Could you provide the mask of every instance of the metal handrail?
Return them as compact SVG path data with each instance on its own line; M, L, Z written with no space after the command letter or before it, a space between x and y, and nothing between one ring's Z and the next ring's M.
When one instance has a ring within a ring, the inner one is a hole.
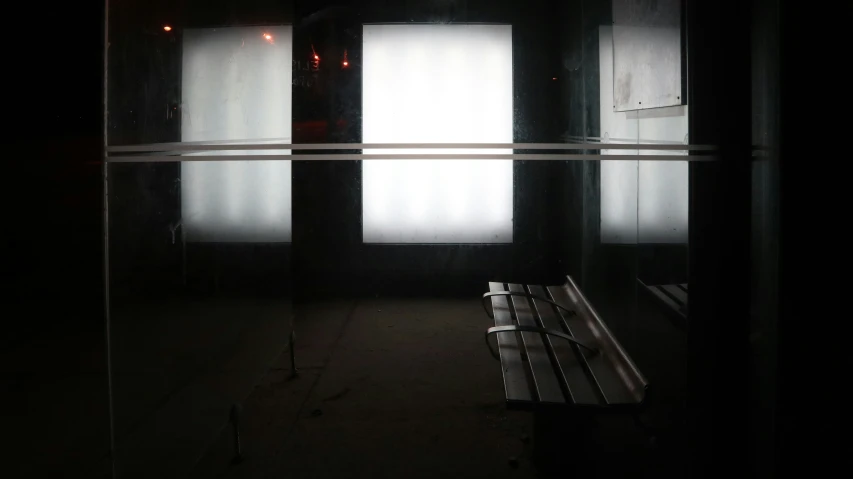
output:
M546 302L566 312L571 316L577 315L577 312L549 299L540 296L525 292L505 291L499 291L497 292L491 292L483 294L482 299L482 305L488 316L492 319L494 319L493 311L491 313L487 307L486 309L486 300L495 296L519 296Z
M514 331L539 333L559 337L584 348L591 352L594 355L599 353L598 349L588 345L563 332L534 326L524 325L508 325L504 326L496 326L488 329L485 334L485 339L490 352L497 360L500 357L495 352L488 340L489 335L504 332L516 332Z

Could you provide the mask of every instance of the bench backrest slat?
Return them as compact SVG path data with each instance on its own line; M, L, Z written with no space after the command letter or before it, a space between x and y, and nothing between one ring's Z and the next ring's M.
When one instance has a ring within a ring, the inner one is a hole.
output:
M586 329L594 336L596 346L600 348L602 353L596 362L601 365L600 370L609 371L610 380L606 385L604 377L598 376L603 388L608 394L608 404L639 403L644 399L648 383L627 353L571 278L567 276L567 282L560 288L578 310L578 318L582 319Z
M573 392L573 403L584 404L607 403L606 396L601 389L597 379L589 367L586 356L589 352L572 343L557 338L553 340L555 352L569 387ZM568 323L569 315L558 308L543 301L533 299L534 304L542 320L543 326L547 329L561 331L574 336L574 332ZM529 288L531 293L537 296L556 301L545 288L532 284Z
M557 378L559 365L556 369L552 361L553 353L551 346L551 338L535 332L520 332L527 356L528 362L539 401L547 403L566 403L566 397L564 393L565 387L563 378ZM512 296L511 300L514 308L516 320L519 325L531 326L535 327L539 326L535 321L528 298L521 296ZM517 284L508 284L509 291L525 293L524 286Z

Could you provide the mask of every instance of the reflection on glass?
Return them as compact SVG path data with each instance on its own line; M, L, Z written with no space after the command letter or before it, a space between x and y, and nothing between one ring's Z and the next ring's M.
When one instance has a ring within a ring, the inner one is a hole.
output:
M626 244L643 243L686 243L688 214L688 162L650 161L619 161L601 162L601 242ZM615 111L613 73L613 44L612 27L601 26L599 32L600 84L600 115L602 136L610 143L633 144L681 144L686 137L688 125L688 107L684 105L632 111ZM602 150L602 154L683 155L682 151L628 150Z
M182 78L183 112L181 130L182 141L251 140L290 137L291 128L292 26L259 27L188 29L183 33L183 61ZM182 215L188 241L205 242L289 242L291 238L291 161L275 160L271 161L183 162L181 171ZM263 154L269 152L228 151L220 154ZM287 149L276 153L288 154Z
M675 243L686 244L688 240L688 163L684 161L641 161L639 167L639 184L637 216L639 225L638 234L640 243ZM687 135L688 127L688 106L685 105L637 111L640 143L648 144L663 143L681 143ZM667 151L641 150L639 155L661 155L670 154L683 155L685 151Z

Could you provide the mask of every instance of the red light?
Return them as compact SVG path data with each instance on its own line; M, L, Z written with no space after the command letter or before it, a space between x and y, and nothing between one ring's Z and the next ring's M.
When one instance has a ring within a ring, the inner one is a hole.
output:
M319 60L319 56L315 54L314 57L315 60Z
M553 77L552 80L557 80L557 77Z
M343 64L344 67L348 66L348 62L346 61L344 61Z
M172 27L167 25L163 27L164 31L168 32L172 30Z

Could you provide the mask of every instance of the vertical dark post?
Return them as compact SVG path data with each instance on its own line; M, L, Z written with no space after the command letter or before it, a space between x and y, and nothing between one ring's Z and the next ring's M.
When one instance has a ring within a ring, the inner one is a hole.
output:
M291 325L291 331L289 341L289 345L291 365L291 376L294 377L298 375L298 371L296 366L295 357L295 332Z
M109 31L109 0L104 0L103 74L103 88L102 97L103 115L102 134L103 138L102 161L102 179L103 195L102 199L103 231L103 281L106 363L109 424L109 457L112 477L116 477L115 466L115 450L114 417L112 378L111 347L110 289L109 244L109 165L107 159L108 135L108 65Z
M748 382L749 283L751 130L750 51L750 9L733 2L686 1L688 96L690 111L689 137L692 144L710 144L719 146L719 160L712 162L694 162L690 163L689 236L689 283L690 287L688 408L690 412L691 477L718 477L747 464Z
M592 415L581 413L567 409L554 409L552 410L538 410L533 412L533 444L532 459L537 468L549 474L556 474L556 477L563 477L566 471L571 471L573 477L586 477L594 475L596 466L590 455L591 445L589 439L591 429L595 427L595 420ZM571 455L565 452L572 451Z
M234 444L235 455L233 459L234 464L242 462L244 458L242 452L240 437L239 422L240 424L241 409L239 405L235 403L232 406L230 414L230 421L232 425Z
M181 220L181 262L182 282L182 286L185 287L187 286L187 251L186 230Z
M750 352L751 361L750 390L750 454L752 462L752 478L777 478L778 472L775 456L777 445L782 443L780 424L776 417L780 404L784 404L778 396L779 374L778 348L780 308L780 254L781 250L780 225L780 130L781 122L780 85L780 5L778 0L753 0L752 37L752 82L753 90L752 107L753 147L758 149L753 153L752 186L752 250ZM802 343L801 315L795 314L794 330L798 340L793 356L799 364ZM795 187L790 190L801 194L802 189ZM785 400L793 400L791 394L785 394ZM815 282L818 289L823 287L822 282ZM790 456L805 455L798 451ZM816 470L812 469L812 475L818 475ZM810 263L814 257L806 256ZM799 210L811 213L811 209ZM802 298L808 295L796 294Z

